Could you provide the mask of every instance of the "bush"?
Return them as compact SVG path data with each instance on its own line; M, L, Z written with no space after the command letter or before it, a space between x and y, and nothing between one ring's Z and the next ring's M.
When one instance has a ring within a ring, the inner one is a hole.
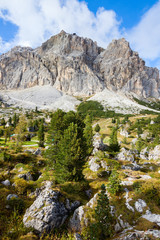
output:
M142 192L141 191L141 187L143 183L142 181L135 181L133 184L133 189L138 193Z
M120 167L120 165L118 161L111 159L107 159L107 165L109 166L109 170L118 170Z
M146 200L149 202L154 201L155 204L159 206L160 206L160 181L155 180L152 180L148 181L141 185L143 186L140 187L140 191L143 196L145 196Z
M109 178L108 188L108 192L114 195L118 195L121 191L122 190L121 181L120 181L118 173L115 171L114 170Z
M99 132L101 128L100 127L98 123L97 125L96 125L94 130L97 132Z
M17 179L15 182L15 188L18 194L22 194L26 193L27 189L29 185L25 180L20 178L21 179Z
M104 110L103 106L99 102L95 101L85 101L87 102L83 102L78 106L77 111L77 112L85 118L88 114L89 115L93 118L97 117L98 118L111 118L117 116L123 116L123 114L118 114L113 111L108 110Z

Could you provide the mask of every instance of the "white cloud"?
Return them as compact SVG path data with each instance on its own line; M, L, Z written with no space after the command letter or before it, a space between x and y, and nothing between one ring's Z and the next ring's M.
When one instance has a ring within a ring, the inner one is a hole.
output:
M77 0L9 0L0 0L0 17L18 26L18 31L16 35L12 41L5 43L1 40L0 43L0 52L5 51L11 47L17 45L21 45L25 46L28 45L32 47L36 47L46 40L52 35L59 33L62 29L70 33L76 32L80 36L92 38L93 40L97 41L100 46L106 47L110 41L114 38L119 38L121 35L119 28L120 23L118 21L116 17L116 13L113 11L108 11L102 8L98 9L98 10L95 16L88 8L86 2L80 2Z
M73 0L0 0L0 16L4 21L8 21L14 24L18 27L18 31L11 41L5 43L0 35L0 53L5 52L14 46L18 45L36 47L53 35L59 33L62 29L69 33L76 32L78 36L88 37L98 42L99 46L106 47L114 38L118 38L125 36L130 43L132 48L136 51L138 51L141 57L146 60L146 63L152 66L160 67L160 0L150 9L143 15L140 21L136 26L125 33L125 29L122 34L122 28L121 24L117 19L116 13L111 10L106 10L103 8L99 8L95 14L89 10L85 1Z
M160 1L159 1L143 15L140 21L137 26L136 26L127 33L127 38L130 42L132 47L137 51L138 51L141 57L147 60L147 62L151 62L154 61L160 57ZM157 62L159 61L158 59Z

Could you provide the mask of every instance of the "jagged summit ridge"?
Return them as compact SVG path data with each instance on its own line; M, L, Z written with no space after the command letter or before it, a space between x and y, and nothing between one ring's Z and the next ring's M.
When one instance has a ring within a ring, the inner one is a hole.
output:
M133 92L139 96L147 98L148 97L152 97L159 98L159 90L158 92L160 82L159 79L159 73L158 69L145 66L145 62L140 58L137 52L132 51L128 42L124 38L117 40L113 40L109 45L107 49L97 56L94 62L94 68L98 74L104 81L107 88L115 91L120 90L124 92Z
M52 37L36 49L16 47L7 53L0 56L0 85L1 89L22 89L34 86L50 85L65 93L72 95L87 96L100 92L106 88L115 91L132 92L141 97L152 97L159 98L159 91L158 91L160 83L158 69L146 67L144 62L136 52L132 51L128 43L124 38L117 40L113 40L109 45L106 50L97 46L97 43L92 41L91 39L79 37L75 34L69 34L63 31L60 32L60 33Z
M39 48L37 48L37 52L41 55L45 55L51 52L58 55L59 54L68 56L67 55L75 56L75 57L78 55L86 55L88 58L95 59L99 53L101 53L104 49L97 46L97 43L92 41L91 39L85 38L80 37L75 34L77 33L71 34L69 34L62 30L59 34L56 35L51 37L49 40L42 44L43 45Z

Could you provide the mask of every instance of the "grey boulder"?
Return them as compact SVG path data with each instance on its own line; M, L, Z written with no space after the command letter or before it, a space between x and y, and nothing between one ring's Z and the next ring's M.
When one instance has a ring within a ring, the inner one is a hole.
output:
M75 203L70 205L68 201L66 205L62 201L61 203L59 198L61 195L61 193L57 191L52 190L51 187L50 183L47 183L44 188L37 197L36 199L31 206L27 209L25 214L23 218L23 222L26 228L27 227L32 227L36 230L41 233L45 231L47 232L51 230L52 229L60 227L64 223L68 216L71 210L75 210L75 208L79 206L78 202Z

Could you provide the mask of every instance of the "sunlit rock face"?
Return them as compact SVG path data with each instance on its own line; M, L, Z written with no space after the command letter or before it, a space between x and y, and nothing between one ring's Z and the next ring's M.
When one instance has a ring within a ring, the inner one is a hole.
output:
M0 56L0 89L22 89L36 86L51 85L55 87L56 89L68 94L78 96L89 96L99 92L106 88L110 90L116 91L120 90L124 92L132 92L142 97L159 97L159 71L155 68L146 67L144 62L136 52L132 51L128 43L125 39L113 40L106 50L98 47L96 42L94 42L90 39L80 37L75 34L68 34L62 31L59 34L52 37L38 48L34 49L23 47L16 47L7 53Z

